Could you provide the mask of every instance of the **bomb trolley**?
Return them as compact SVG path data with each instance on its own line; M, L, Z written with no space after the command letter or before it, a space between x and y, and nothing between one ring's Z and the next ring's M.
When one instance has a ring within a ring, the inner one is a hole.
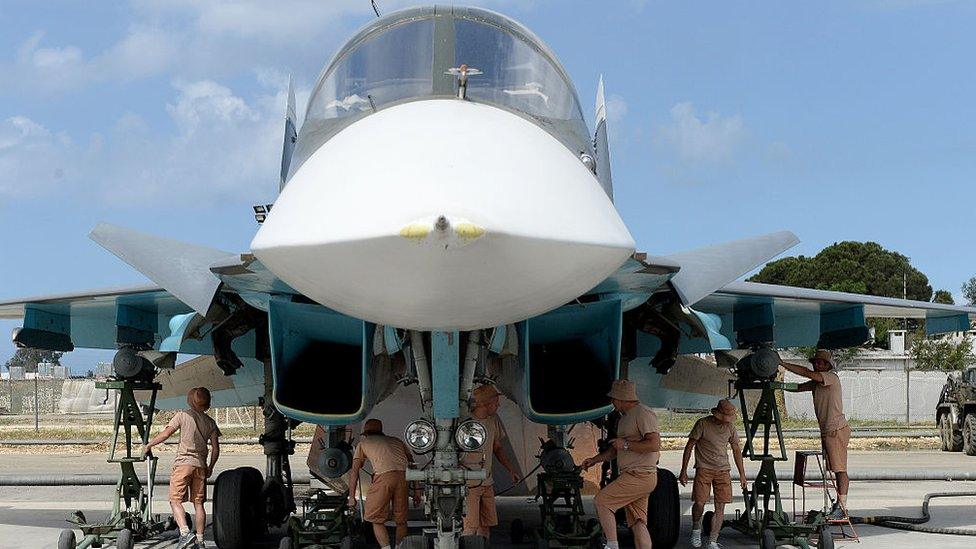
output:
M539 503L541 522L537 538L537 549L547 549L551 547L602 547L602 530L597 520L593 518L586 519L581 493L583 485L582 468L577 466L568 450L572 448L572 440L564 440L567 434L562 427L549 426L549 440L541 441L540 466L544 470L536 476L537 490L536 499ZM521 520L517 519L511 523L511 535L513 543L522 543L525 533L525 527Z
M121 471L115 494L112 514L102 523L89 523L82 511L75 511L67 520L77 526L84 536L80 542L76 542L75 530L64 529L59 538L58 549L84 549L88 547L101 547L108 542L112 542L120 549L131 549L136 541L146 540L175 527L172 517L164 519L152 511L152 498L158 459L153 455L143 456L134 445L134 441L141 446L147 443L149 439L157 393L162 386L147 379L122 379L95 383L97 388L118 391L118 400L115 411L113 437L109 448L108 463L119 463ZM144 411L136 399L134 391L148 391L150 395L148 408ZM146 463L146 485L143 486L134 469L138 463ZM121 431L124 435L124 455L117 452Z
M290 517L287 524L287 534L279 541L279 549L329 548L350 549L364 546L364 524L360 515L348 505L348 495L355 487L344 490L330 490L315 488L303 499L301 513ZM313 444L321 444L321 452L311 473L319 481L329 484L348 472L352 463L352 445L348 438L349 432L347 428L334 428L327 428L323 441L313 440Z
M775 462L788 460L782 430L781 418L775 396L776 389L793 392L798 390L798 384L774 381L780 360L778 354L773 349L761 348L735 363L737 378L732 384L739 397L746 437L742 451L743 457L760 462L760 469L751 489L744 492L745 510L736 510L736 519L723 521L723 527L730 527L759 540L761 549L772 549L780 544L791 544L806 549L815 538L819 549L833 549L833 541L826 518L826 510L810 511L802 522L796 522L783 508ZM746 400L746 391L760 391L760 397L750 418ZM708 535L713 514L710 510L703 518L703 532ZM777 438L778 450L771 449L772 436Z

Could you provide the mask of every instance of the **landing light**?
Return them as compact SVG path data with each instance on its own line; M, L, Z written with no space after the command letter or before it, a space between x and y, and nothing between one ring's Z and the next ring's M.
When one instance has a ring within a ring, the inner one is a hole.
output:
M437 432L435 427L431 422L424 420L418 420L409 424L405 429L404 438L406 442L415 453L422 454L428 452L433 449L436 443L436 438Z
M484 444L487 438L487 431L483 424L473 419L469 419L461 423L456 429L455 438L458 446L464 451L475 451L481 448Z

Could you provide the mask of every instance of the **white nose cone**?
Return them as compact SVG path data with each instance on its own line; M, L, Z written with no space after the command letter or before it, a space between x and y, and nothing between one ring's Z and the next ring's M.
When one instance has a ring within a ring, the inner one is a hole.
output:
M494 107L452 99L412 102L380 111L350 125L316 151L293 176L251 244L254 255L278 277L313 300L342 313L384 325L421 330L472 330L515 322L549 311L578 297L614 272L634 251L634 241L595 178L572 153L549 134L523 118Z

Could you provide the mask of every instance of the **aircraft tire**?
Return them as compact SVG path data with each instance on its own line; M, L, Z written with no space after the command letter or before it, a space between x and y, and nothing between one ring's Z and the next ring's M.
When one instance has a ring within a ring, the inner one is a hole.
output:
M402 541L400 547L402 549L428 549L428 545L427 538L422 535L407 535Z
M65 529L61 531L58 542L58 549L75 549L76 545L76 535L74 530L69 529Z
M657 468L657 486L649 497L648 506L648 528L651 535L654 547L658 549L671 549L677 544L680 533L680 523L681 515L679 505L679 495L677 479L671 471L661 468Z
M118 534L115 545L116 549L133 549L134 545L133 535L131 530L127 529L122 529Z
M703 514L702 521L702 535L706 537L710 536L712 528L712 520L714 516L714 511L708 511Z
M834 540L829 528L830 527L825 527L820 530L818 536L818 540L817 549L834 549Z
M520 544L524 542L525 536L525 528L524 523L521 519L515 518L510 524L510 540L512 544Z
M966 416L962 432L963 444L963 452L967 455L976 456L976 414L971 413Z
M760 541L760 549L774 549L777 545L775 534L772 530L767 528L762 531Z
M284 536L279 542L279 549L294 549L292 539L290 536Z
M467 535L460 537L459 545L459 549L488 549L488 539L479 535Z
M222 472L216 479L214 490L213 514L214 518L213 527L215 542L219 549L246 549L252 541L260 537L264 532L263 501L261 497L262 484L260 472L253 468L242 467Z

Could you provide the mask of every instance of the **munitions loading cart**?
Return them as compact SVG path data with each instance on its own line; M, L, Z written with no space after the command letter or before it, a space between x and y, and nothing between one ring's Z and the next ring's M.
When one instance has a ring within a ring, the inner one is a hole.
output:
M788 460L782 432L781 419L775 396L775 390L797 391L798 384L773 381L780 361L778 354L772 349L760 348L736 362L737 379L732 384L739 397L746 440L742 450L743 456L753 461L761 461L760 469L751 489L744 492L745 511L736 510L736 519L723 521L723 527L730 527L759 540L761 549L772 549L782 543L807 549L813 539L819 549L832 549L834 544L826 517L827 509L808 512L802 523L796 522L783 508L778 480L775 469L775 462ZM746 391L760 391L760 397L750 418L745 395ZM703 534L709 535L713 511L708 511L703 517ZM778 444L778 451L770 449L771 437L775 434ZM757 448L757 433L761 438L762 449Z
M365 546L364 534L371 529L364 530L364 522L361 515L363 506L359 505L360 513L348 506L348 490L314 488L302 501L301 513L290 516L287 525L287 534L280 540L279 549L333 548L348 549ZM352 461L352 446L348 438L349 428L332 428L326 429L322 440L313 440L313 444L321 444L321 452L312 471L313 478L328 485L349 471Z
M120 464L121 472L116 488L112 513L104 522L90 523L81 511L75 511L67 520L76 525L84 537L77 543L74 529L66 529L61 532L57 549L84 549L90 547L100 548L107 542L113 542L118 549L131 549L136 541L146 540L176 526L171 517L164 518L152 512L152 499L158 458L151 455L143 457L133 445L133 436L138 437L135 444L144 445L149 439L157 392L161 388L159 384L142 379L133 379L96 382L96 388L118 391L118 399L115 412L113 437L109 447L108 462ZM135 397L135 391L150 391L149 407L144 412ZM135 471L136 463L146 463L146 486L142 485ZM125 455L117 455L120 431L124 433Z
M541 441L540 467L544 470L536 476L537 490L536 499L539 503L541 523L536 540L538 549L548 549L552 547L602 547L602 530L596 518L586 518L581 495L583 485L582 468L577 466L568 450L572 448L573 440L565 441L566 433L562 427L550 426L549 439ZM511 522L511 539L513 543L522 543L526 533L524 524L519 518Z

